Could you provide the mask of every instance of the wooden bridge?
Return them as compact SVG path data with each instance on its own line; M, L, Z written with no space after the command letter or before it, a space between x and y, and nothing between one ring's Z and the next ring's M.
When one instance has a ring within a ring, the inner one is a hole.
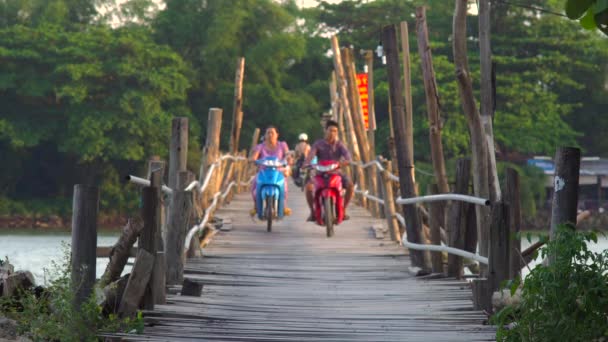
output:
M288 203L294 212L268 233L264 224L253 222L248 215L252 200L248 194L238 194L230 204L217 212L217 216L227 221L203 251L203 257L188 259L183 276L203 285L202 295L198 297L169 294L165 305L156 305L154 311L145 312L146 326L143 335L112 335L130 341L189 341L198 340L221 341L437 341L486 341L495 339L495 328L483 324L487 318L483 312L473 310L470 284L452 278L416 277L407 272L410 264L407 250L386 237L376 236L372 227L381 227L385 221L371 218L367 211L353 205L350 211L351 219L338 226L334 237L326 238L324 228L304 221L308 211L303 194L293 186Z

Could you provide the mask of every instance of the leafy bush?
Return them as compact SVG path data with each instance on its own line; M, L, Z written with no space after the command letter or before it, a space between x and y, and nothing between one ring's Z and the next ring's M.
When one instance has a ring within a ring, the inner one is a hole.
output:
M121 331L126 332L141 332L143 328L143 321L141 312L134 318L119 319L115 314L105 317L102 313L102 307L98 305L94 294L77 310L73 305L74 294L70 277L70 270L69 249L64 245L64 257L62 263L58 264L53 260L51 268L52 272L45 269L45 277L52 275L58 275L48 282L49 286L39 297L32 291L22 292L19 297L0 302L0 312L18 322L20 334L25 335L36 341L98 341L97 334L102 331L115 332Z
M557 231L554 239L540 250L540 255L552 261L547 266L540 264L533 268L523 284L521 301L519 305L506 307L496 314L493 319L498 326L497 341L593 341L608 336L608 250L597 254L587 248L587 242L597 242L597 233L576 231L568 226L560 226ZM514 294L520 282L516 281L511 284L511 293ZM505 326L511 322L515 322L510 329Z

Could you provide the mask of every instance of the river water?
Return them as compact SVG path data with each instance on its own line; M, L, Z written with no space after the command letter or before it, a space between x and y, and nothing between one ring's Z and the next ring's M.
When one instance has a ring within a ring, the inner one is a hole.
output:
M11 264L15 265L15 270L28 270L34 274L37 284L45 284L45 274L44 269L52 267L52 260L56 263L61 263L64 256L64 250L63 245L69 245L71 241L70 231L20 230L0 229L0 258L4 260L5 256L9 258ZM119 236L119 230L113 231L99 232L98 237L98 246L111 246L116 242ZM590 249L595 252L600 252L608 248L608 237L599 235L597 244L590 244ZM98 278L102 275L108 262L108 257L97 258L96 272ZM522 241L522 251L531 244L524 238ZM122 274L130 272L130 266L126 266ZM528 274L528 270L525 267L522 271L524 276ZM537 260L529 265L531 269L539 260ZM532 243L536 242L538 238L533 238ZM133 262L132 257L129 261Z
M71 236L69 231L54 231L22 229L18 230L0 228L0 257L3 261L7 256L10 263L14 265L16 270L28 270L33 274L38 285L44 285L46 280L44 269L51 269L53 260L56 264L62 264L66 250L69 254L69 245L71 242ZM118 231L102 231L98 233L97 246L112 246L118 239L120 232ZM108 257L97 258L96 271L98 278L102 275L108 262ZM131 267L126 265L123 274L129 272ZM68 246L66 249L62 246Z

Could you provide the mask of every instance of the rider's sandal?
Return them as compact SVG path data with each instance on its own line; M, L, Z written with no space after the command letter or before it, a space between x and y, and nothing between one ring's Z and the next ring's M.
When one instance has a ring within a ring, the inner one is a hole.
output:
M313 222L315 221L314 216L313 214L310 214L307 219L306 221L309 222Z

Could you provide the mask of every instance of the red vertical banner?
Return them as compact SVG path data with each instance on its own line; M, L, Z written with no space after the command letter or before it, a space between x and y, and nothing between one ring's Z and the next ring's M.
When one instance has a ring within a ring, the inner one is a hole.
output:
M361 73L356 75L357 77L357 87L359 92L361 104L363 111L363 115L365 130L369 130L369 116L368 93L368 73Z

